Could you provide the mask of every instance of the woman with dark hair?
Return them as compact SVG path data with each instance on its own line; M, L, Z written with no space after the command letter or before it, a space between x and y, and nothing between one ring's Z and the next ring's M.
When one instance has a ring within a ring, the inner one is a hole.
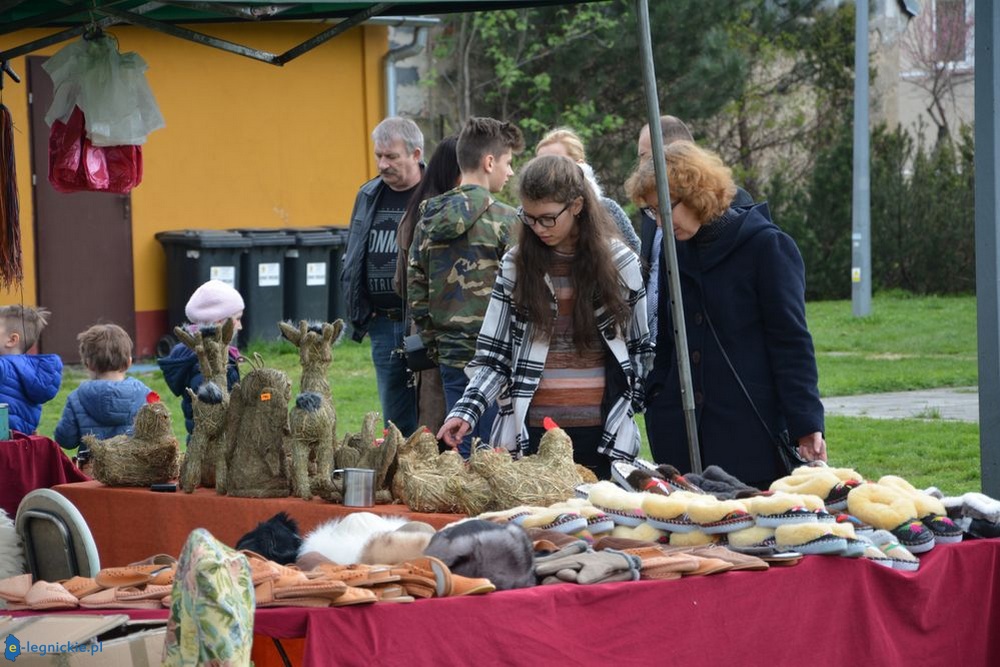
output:
M421 180L408 203L397 229L397 264L394 282L396 291L402 298L404 303L408 303L407 292L407 270L410 247L412 243L415 228L421 217L420 206L424 201L455 188L461 176L456 153L457 135L450 135L440 142L432 155ZM418 423L435 431L443 421L445 409L444 392L439 368L435 368L415 373L417 393Z
M642 274L636 254L621 240L579 166L564 156L546 156L533 159L521 172L519 190L522 203L517 243L503 258L479 338L475 358L466 368L473 378L437 436L454 448L475 424L488 406L496 399L500 409L492 430L490 443L519 454L536 452L543 430L543 419L550 416L573 439L575 460L593 470L601 479L610 477L610 459L636 457L640 443L634 415L643 409L645 374L653 356L648 333Z
M747 484L763 488L788 472L777 454L776 441L785 431L803 459L825 461L824 412L818 390L818 375L812 340L805 319L805 271L796 243L773 223L766 203L741 208L732 205L737 190L730 171L718 156L687 141L677 141L664 148L671 201L659 202L652 160L642 161L625 185L630 198L660 224L660 213L669 207L676 246L682 295L702 463L718 465ZM654 460L689 471L689 457L669 299L660 299L655 363L648 379L647 433ZM660 265L660 295L667 294L665 263Z

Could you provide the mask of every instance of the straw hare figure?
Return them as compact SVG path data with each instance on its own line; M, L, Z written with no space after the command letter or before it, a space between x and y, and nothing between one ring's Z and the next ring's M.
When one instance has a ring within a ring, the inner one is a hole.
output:
M277 323L282 335L299 349L301 367L300 392L291 411L290 418L291 437L290 444L292 493L304 499L309 499L314 495L328 494L331 490L331 476L336 445L336 413L331 400L331 392L328 375L332 359L332 347L339 339L343 330L343 320L311 326L303 319L297 328L284 322Z
M283 497L289 495L287 452L289 435L288 403L291 392L291 383L286 374L279 370L265 367L259 355L255 354L251 364L254 368L232 389L227 417L226 436L226 454L216 473L216 488L219 493L242 497Z
M227 366L229 359L229 348L235 332L235 324L233 319L229 318L220 326L202 327L193 334L180 327L175 327L174 332L179 341L196 353L202 373L205 382L213 382L227 396Z
M187 390L191 398L194 421L194 429L189 440L181 469L180 486L185 493L192 493L197 485L208 488L216 486L216 474L219 467L224 465L224 458L226 450L226 432L227 414L230 398L227 392L213 382L209 381L202 384L196 393L189 388Z

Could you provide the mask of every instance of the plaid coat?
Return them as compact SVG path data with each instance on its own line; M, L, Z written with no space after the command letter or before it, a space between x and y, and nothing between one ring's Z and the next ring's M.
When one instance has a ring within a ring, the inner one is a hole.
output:
M471 380L463 396L448 416L459 417L474 426L487 407L496 399L500 409L490 437L491 445L505 447L516 454L522 452L528 441L526 418L529 406L540 380L548 354L548 339L535 337L535 325L514 310L512 296L517 277L514 263L515 247L504 255L478 339L476 355L465 369ZM644 409L644 382L653 357L647 322L645 293L639 260L635 253L619 240L612 240L612 255L619 272L620 286L632 311L624 340L615 330L603 306L595 310L599 330L606 343L608 374L606 379L604 432L599 451L613 458L634 458L639 451L640 437L633 416ZM556 306L555 289L547 274L544 281L552 295L553 310Z

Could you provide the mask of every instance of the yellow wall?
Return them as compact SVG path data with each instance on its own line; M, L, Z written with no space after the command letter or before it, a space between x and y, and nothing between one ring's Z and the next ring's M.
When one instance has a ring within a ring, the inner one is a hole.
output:
M132 210L136 311L160 310L166 307L164 252L153 236L162 229L346 225L358 186L376 173L369 134L383 115L381 59L387 49L387 28L370 26L352 29L281 68L136 27L111 27L122 52L136 51L148 62L147 78L165 119L166 127L151 134L143 150L144 180L132 193ZM22 84L6 83L2 96L14 119L25 275L24 303L35 304L34 220L31 191L26 68L23 57L10 63L22 77ZM278 54L330 26L313 23L273 23L252 25L196 26L196 30ZM47 34L32 30L0 38L0 48L7 49ZM20 302L21 293L0 293L0 303ZM60 44L31 55L50 55L66 44Z

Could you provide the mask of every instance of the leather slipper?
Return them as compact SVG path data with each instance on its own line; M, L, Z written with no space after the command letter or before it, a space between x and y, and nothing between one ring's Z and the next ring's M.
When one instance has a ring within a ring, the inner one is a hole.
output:
M172 591L170 586L158 586L147 592L145 589L136 587L108 588L84 597L79 602L80 608L95 609L158 609L162 607L161 599Z
M692 556L699 560L698 569L690 572L684 573L684 576L705 576L728 571L733 569L733 564L715 557Z
M24 604L33 611L65 609L76 609L79 605L79 600L58 583L38 581L29 589L24 598Z
M378 601L378 597L373 589L348 586L345 593L329 604L334 607L349 606L374 603Z
M0 598L10 603L19 604L23 605L25 597L32 586L33 581L31 573L17 575L0 580Z
M79 599L102 590L101 586L97 584L94 578L78 576L73 577L59 582L65 589Z
M415 601L415 598L407 593L406 589L401 585L393 583L389 584L377 585L370 588L377 595L378 603L410 603Z
M488 578L473 578L451 573L452 589L450 596L454 597L487 594L495 591L496 587Z
M172 583L174 573L176 569L176 564L158 564L131 565L122 567L106 568L99 571L95 577L96 583L105 588L132 586L137 586L149 583L155 583L159 585L167 585Z
M392 568L385 566L374 566L361 564L341 565L330 563L319 565L310 572L305 575L312 579L340 581L351 587L366 587L378 584L399 581L399 577Z

